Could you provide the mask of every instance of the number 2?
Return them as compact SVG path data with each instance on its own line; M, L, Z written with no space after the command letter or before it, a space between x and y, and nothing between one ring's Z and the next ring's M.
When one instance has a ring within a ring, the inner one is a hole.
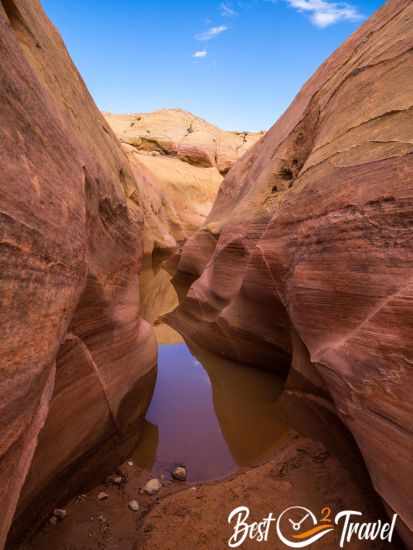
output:
M324 507L321 511L321 521L330 523L331 521L331 517L332 513L331 508L327 506L328 507Z

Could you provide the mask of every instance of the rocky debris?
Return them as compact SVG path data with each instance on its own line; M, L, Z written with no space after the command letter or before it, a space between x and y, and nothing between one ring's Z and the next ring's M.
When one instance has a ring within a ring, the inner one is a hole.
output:
M413 401L409 392L413 382L411 343L413 339L413 244L412 235L413 212L413 3L409 0L390 0L334 53L308 81L283 116L253 148L235 164L224 180L211 212L202 228L184 244L177 271L195 280L183 303L165 320L199 345L236 360L288 373L287 390L331 404L353 434L361 450L375 488L390 511L400 514L399 530L409 548L413 545L413 478L410 474L413 443L411 432Z
M57 525L58 521L58 518L54 516L51 516L49 519L49 523L52 525Z
M162 485L159 479L155 478L148 481L143 488L143 491L149 495L154 495L159 492L160 488L161 489Z
M131 467L134 466L134 462L130 460L128 462L127 460L127 465Z
M138 501L134 500L131 500L128 504L129 509L134 512L137 512L139 509L139 505Z
M102 491L98 493L97 498L98 501L102 501L108 499L109 496L108 493Z
M38 0L0 1L0 69L1 187L0 322L3 332L0 355L3 385L0 392L1 418L7 419L7 427L0 432L0 487L2 510L0 521L0 549L3 545L13 518L13 539L47 517L62 497L74 496L77 488L103 458L102 446L116 435L123 436L132 430L138 440L153 387L156 358L156 341L151 327L141 318L138 291L138 277L142 256L143 208L127 198L139 192L135 176L119 143L93 102L59 35L44 13Z
M177 466L171 473L173 479L180 481L186 481L187 475L187 471L185 467L183 466Z

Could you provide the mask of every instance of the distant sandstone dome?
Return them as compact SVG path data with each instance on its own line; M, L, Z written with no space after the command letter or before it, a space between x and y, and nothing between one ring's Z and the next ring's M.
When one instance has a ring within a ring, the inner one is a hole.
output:
M222 175L226 174L235 162L240 157L263 136L264 132L225 131L199 117L187 111L180 109L163 109L148 113L121 114L103 113L121 142L131 145L141 153L174 157L193 165L206 168L215 167Z
M223 177L243 154L263 136L265 132L236 132L224 131L202 119L186 111L179 109L163 109L149 113L119 114L103 113L106 119L121 142L134 170L136 179L140 182L140 203L144 210L145 236L145 253L150 254L155 250L171 249L186 239L202 225L211 209ZM130 200L137 200L136 193Z
M179 242L183 242L203 224L211 209L224 175L241 156L264 135L264 132L226 132L198 117L181 109L164 109L151 113L140 113L121 115L104 113L106 119L121 142L134 172L140 191L138 200L134 187L131 200L138 201L144 212L144 246L145 254L151 254L155 250L170 250L175 248Z

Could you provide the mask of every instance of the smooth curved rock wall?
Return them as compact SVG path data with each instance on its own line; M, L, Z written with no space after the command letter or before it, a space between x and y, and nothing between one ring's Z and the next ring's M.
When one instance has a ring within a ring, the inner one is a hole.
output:
M126 157L109 127L97 109L69 56L60 37L43 12L37 0L0 0L0 188L0 322L2 329L0 349L0 499L3 507L0 522L0 548L4 544L16 507L19 503L17 518L23 517L29 507L39 517L67 488L71 465L92 453L113 435L139 430L153 383L149 378L156 362L156 346L152 330L140 317L138 275L142 254L142 213L137 206L129 209L124 194L137 185ZM45 501L41 500L59 475L60 482ZM128 404L131 392L139 405L133 414Z
M166 319L173 325L185 331L192 339L231 358L245 357L250 363L288 372L287 356L294 355L290 385L307 386L308 392L332 400L337 412L353 434L364 457L374 485L390 511L398 512L403 539L410 545L413 526L411 459L413 452L411 425L413 406L410 390L413 382L413 238L413 3L407 0L390 0L334 53L308 81L279 122L227 173L212 211L202 229L186 243L178 263L178 274L195 278L185 302Z

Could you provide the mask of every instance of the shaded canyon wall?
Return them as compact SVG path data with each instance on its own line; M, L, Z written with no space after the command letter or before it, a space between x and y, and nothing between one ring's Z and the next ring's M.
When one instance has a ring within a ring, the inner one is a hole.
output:
M3 506L0 521L0 549L4 542L17 505L17 519L34 512L33 520L70 488L71 468L85 457L92 457L100 445L115 435L127 435L131 429L137 434L150 397L156 360L156 345L151 327L140 318L138 275L143 249L142 241L143 215L138 202L127 201L125 196L138 188L132 170L116 138L95 105L71 60L60 37L43 12L38 0L0 0L0 187L0 323L2 327L0 350L0 500Z

